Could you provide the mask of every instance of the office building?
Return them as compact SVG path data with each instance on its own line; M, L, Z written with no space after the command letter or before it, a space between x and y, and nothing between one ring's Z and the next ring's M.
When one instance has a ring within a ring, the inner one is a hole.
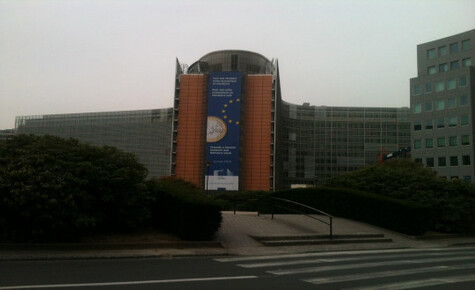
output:
M148 168L148 177L156 177L169 175L170 169L170 153L172 109L163 109L111 112L66 114L28 116L21 116L16 118L16 134L54 135L65 138L75 138L92 145L104 145L113 146L127 152L134 153L138 156L140 162Z
M349 172L353 170L378 163L381 155L388 154L410 146L410 108L335 107L298 105L283 103L281 114L281 125L283 133L279 138L277 144L285 149L282 155L283 165L283 173L280 177L281 187L285 188L297 184L311 184L318 183L333 176ZM410 157L407 152L399 157Z
M351 171L378 162L378 155L395 151L410 145L410 108L379 108L314 106L309 104L297 105L284 102L281 95L278 61L250 51L234 50L210 52L189 66L176 62L174 108L136 111L49 115L16 117L16 133L49 134L67 138L71 137L96 145L109 145L136 154L149 170L149 177L172 176L184 179L206 190L246 191L251 190L276 190L289 188L293 185L313 185L333 176Z
M15 135L15 130L13 129L2 129L4 130L0 130L0 141L3 140L4 140L8 139Z
M185 72L181 64L177 63L175 92L172 158L172 175L185 179L203 188L214 190L272 190L288 188L293 184L314 184L335 175L340 174L378 162L378 156L383 152L391 152L410 145L410 124L408 108L374 108L318 107L305 104L300 106L282 102L278 62L249 51L226 50L209 53L193 64ZM231 117L231 108L239 113ZM230 133L236 126L241 128Z
M475 59L475 29L466 32L426 43L417 46L417 77L410 79L410 104L412 112L411 140L412 146L412 158L427 167L433 168L442 178L451 179L463 179L470 182L474 182L474 129L473 122L474 118L475 70L473 63Z

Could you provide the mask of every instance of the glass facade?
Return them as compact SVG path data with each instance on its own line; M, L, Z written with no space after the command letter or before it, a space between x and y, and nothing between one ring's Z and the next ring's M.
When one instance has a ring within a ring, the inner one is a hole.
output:
M382 152L390 153L410 145L410 131L409 108L372 108L311 106L307 104L299 105L285 103L281 112L281 125L283 133L278 139L278 143L284 150L282 155L283 165L283 173L281 177L284 181L285 186L289 187L293 184L312 184L321 182L328 178L376 163Z
M126 152L135 153L148 170L148 177L168 176L170 169L170 153L171 139L172 109L164 109L113 112L66 114L31 116L21 116L16 118L16 134L53 135L66 138L72 137L93 145L107 145L116 147Z
M204 56L198 61L189 66L187 73L192 74L225 71L239 71L245 74L275 74L276 68L272 62L260 54L248 51L238 50L225 50L223 51L218 51L210 53Z

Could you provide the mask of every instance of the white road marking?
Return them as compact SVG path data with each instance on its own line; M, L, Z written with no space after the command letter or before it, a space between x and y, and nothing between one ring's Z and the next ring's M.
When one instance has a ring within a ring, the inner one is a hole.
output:
M365 268L400 265L417 264L429 263L442 262L459 261L468 260L475 260L475 257L466 257L444 258L434 258L414 260L409 260L387 261L383 262L361 263L328 266L324 266L304 268L295 269L281 270L267 271L267 273L278 275L289 275L307 273L313 273L329 271L338 270L349 269L358 268L356 269Z
M373 286L368 286L357 288L349 288L352 289L382 289L386 290L405 289L410 289L424 287L441 285L455 283L468 282L475 281L475 274L471 274L473 275L468 275L452 276L435 278L429 279L408 281L399 283L394 283L377 285Z
M378 259L391 259L396 258L401 259L418 257L431 256L436 256L453 255L453 253L437 252L432 253L410 253L403 255L398 254L396 255L381 255L365 256L345 258L321 259L303 259L290 261L270 262L257 263L245 264L238 264L238 266L245 268L255 268L270 267L291 265L310 264L328 263L335 262L361 261L367 260ZM473 254L475 255L475 251L467 251L460 254L466 255Z
M293 258L316 257L341 256L353 255L356 254L360 254L389 253L421 252L441 252L439 251L449 252L460 251L475 250L475 247L461 247L457 248L437 248L415 249L410 249L370 250L364 250L329 252L304 253L294 254L271 255L265 256L256 256L236 257L218 258L213 260L220 262L232 262L251 261L266 260L289 259Z
M466 265L446 266L438 266L421 268L411 269L396 270L377 272L346 275L318 278L306 279L302 280L314 284L323 284L343 282L363 280L378 278L394 277L398 276L416 274L437 272L451 270L456 270L475 269L475 264L464 264Z
M136 285L147 284L156 284L171 283L194 282L216 281L225 280L231 280L254 279L259 277L257 276L231 276L227 277L219 277L197 278L169 279L163 280L155 280L135 281L113 282L89 283L65 284L36 285L28 285L10 286L6 286L0 287L1 290L12 289L32 289L53 288L57 288L66 287L70 288L75 287L88 287L111 286Z

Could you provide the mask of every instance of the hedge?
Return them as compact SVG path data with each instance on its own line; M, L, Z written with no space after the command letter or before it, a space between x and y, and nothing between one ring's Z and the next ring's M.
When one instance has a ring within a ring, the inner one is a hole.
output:
M400 200L365 192L344 188L317 187L317 188L296 189L277 192L273 194L273 196L287 199L302 203L328 213L332 215L361 221L403 233L414 235L422 234L433 226L433 212L431 207L420 204Z
M147 182L148 189L154 198L153 204L151 205L152 215L151 221L152 225L160 230L166 231L186 240L208 240L213 238L215 234L219 229L222 221L221 208L218 202L205 195L198 189L186 181L167 178L165 179L153 179Z

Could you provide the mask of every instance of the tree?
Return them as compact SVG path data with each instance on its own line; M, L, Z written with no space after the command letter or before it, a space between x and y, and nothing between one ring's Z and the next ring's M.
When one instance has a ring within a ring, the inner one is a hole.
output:
M424 168L420 165L406 159L397 159L387 161L384 163L366 167L343 175L332 178L325 183L329 186L352 188L400 199L424 204L432 206L437 214L433 222L434 229L447 232L470 232L475 231L475 189L472 184L467 183L460 181L447 181L438 177L434 171L428 168Z
M107 229L112 230L132 229L151 216L145 205L149 201L143 182L148 172L133 154L123 152L113 147L99 147L81 143L77 140L48 136L19 135L0 143L0 234L4 240L21 241L42 241L74 239L84 233Z

